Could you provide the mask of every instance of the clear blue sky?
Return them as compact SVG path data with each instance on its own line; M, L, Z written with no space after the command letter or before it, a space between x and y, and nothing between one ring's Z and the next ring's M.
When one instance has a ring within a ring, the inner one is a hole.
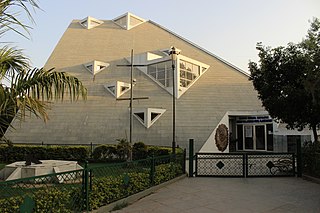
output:
M36 23L33 27L30 40L10 33L0 39L14 42L14 46L24 49L24 53L31 58L34 66L39 67L43 66L67 27L73 19L81 19L89 15L96 18L110 20L123 14L129 12L147 20L151 20L171 30L241 69L247 71L248 60L257 61L257 52L255 48L257 42L261 42L265 45L274 47L287 44L289 42L300 42L305 36L310 25L309 21L315 17L320 18L320 0L230 0L226 1L216 0L199 0L195 1L177 0L164 0L160 1L142 0L59 0L52 1L45 0L38 0L41 10L37 10L33 15Z

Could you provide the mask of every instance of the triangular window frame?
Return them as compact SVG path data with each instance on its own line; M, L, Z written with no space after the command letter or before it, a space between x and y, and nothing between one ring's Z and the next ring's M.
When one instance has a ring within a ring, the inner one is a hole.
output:
M133 109L133 114L136 119L144 126L148 129L149 128L165 113L166 109L160 108L142 108L138 109ZM152 120L152 113L158 114L155 116ZM142 119L141 114L143 114L143 118Z
M123 82L119 81L115 81L115 82L108 83L103 86L108 90L106 91L108 91L116 98L118 98L129 91L130 91L131 87L130 83ZM109 88L112 87L114 88L114 91ZM122 89L125 88L124 90Z
M128 12L114 19L113 18L113 22L119 26L124 29L129 30L137 26L146 22L147 21L133 14ZM133 20L137 21L135 22L137 23L133 24Z
M104 23L103 21L97 19L90 16L89 16L85 18L80 21L79 20L79 24L84 28L87 29L91 29L96 27Z
M201 77L210 67L209 65L183 55L179 54L175 62L175 68L174 72L175 82L175 87L173 90L172 83L172 61L169 55L161 57L160 56L150 60L148 56L149 52L140 54L133 56L135 57L134 61L136 61L146 66L140 66L136 68L144 73L161 87L166 90L169 94L173 95L173 92L175 92L175 97L178 99L200 79ZM181 62L186 62L197 68L197 73L192 73L196 71L187 69L183 69L183 67L180 67ZM168 50L164 49L159 51L163 53L163 54L167 54ZM163 71L158 71L165 69L165 77L163 77ZM156 67L160 65L161 68ZM153 67L151 71L150 70L151 67ZM157 55L156 53L152 55ZM126 59L129 61L129 58Z
M84 64L84 65L87 71L88 70L91 74L95 75L105 69L109 66L109 63L99 61L93 60L95 61L92 61L88 63Z

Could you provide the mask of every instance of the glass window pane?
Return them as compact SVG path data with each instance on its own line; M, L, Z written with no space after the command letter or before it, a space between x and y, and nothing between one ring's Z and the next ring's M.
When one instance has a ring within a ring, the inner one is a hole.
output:
M253 127L251 126L244 126L245 142L245 149L253 149Z
M157 79L165 79L165 70L160 70L162 71L158 71L158 74Z
M185 66L186 62L181 60L180 61L180 69L186 69L186 64Z
M160 79L162 80L158 80L159 83L165 86L165 79Z
M188 71L192 71L192 64L188 62L186 64L186 68Z
M194 75L199 76L200 74L200 67L197 65L193 65L193 71Z
M149 65L148 68L148 72L147 70L148 74L149 74L157 72L156 71L156 65Z

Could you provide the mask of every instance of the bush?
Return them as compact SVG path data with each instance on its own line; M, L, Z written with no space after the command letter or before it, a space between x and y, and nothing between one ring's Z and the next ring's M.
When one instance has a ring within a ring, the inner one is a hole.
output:
M172 162L167 164L163 164L156 166L155 176L154 183L157 185L161 183L165 182L174 178L183 173L182 168L182 167L180 164L172 163Z
M70 193L73 191L67 190L61 190L51 187L44 190L37 191L34 196L35 204L35 212L43 213L50 212L62 212L66 213L70 212L71 213L73 208L71 200L71 195L74 196Z
M162 147L150 146L148 148L147 154L148 152L148 156L156 156L169 155L171 152L171 148Z
M64 160L83 161L89 157L89 148L85 146L46 146L24 145L6 145L2 144L4 145L0 145L0 162L9 162L7 163L18 161L25 161L28 155L31 155L38 159L43 160L51 159L60 160Z
M117 151L115 146L111 145L102 145L98 146L93 150L92 157L96 162L112 162L117 160Z
M127 160L128 154L130 147L128 141L125 139L119 139L117 145L101 145L96 147L93 151L91 162L122 162ZM157 156L162 156L171 154L171 147L167 147L149 146L146 145L142 142L138 142L133 144L132 148L132 152L133 160L147 159L148 157ZM183 150L179 148L176 149L177 153L178 154L183 153Z
M146 159L148 156L148 150L146 145L142 142L138 142L133 145L133 160Z
M81 203L73 203L73 199L81 196L80 190L75 190L74 188L62 189L58 189L54 187L47 187L49 188L39 190L27 195L35 202L34 211L32 211L37 213L56 212L65 212L63 213L73 212L74 209L82 209ZM22 196L14 197L2 199L0 201L0 212L3 213L19 212L20 206L25 202L24 200L26 195L25 194Z
M2 213L6 213L19 212L20 205L23 203L23 198L21 197L12 197L10 198L1 199L0 202L0 212Z
M129 158L130 150L131 152L131 147L129 143L126 139L117 139L118 143L116 147L117 153L118 158L123 161L128 159Z
M305 173L309 175L320 177L320 146L319 142L317 143L310 142L306 142L303 147L302 150L302 157L303 173Z

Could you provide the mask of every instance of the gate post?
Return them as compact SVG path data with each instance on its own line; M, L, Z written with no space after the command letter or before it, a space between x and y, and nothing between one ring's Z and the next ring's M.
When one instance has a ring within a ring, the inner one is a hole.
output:
M301 145L301 141L299 140L297 140L297 177L302 177L302 156Z
M189 172L189 177L193 177L193 173L194 169L193 170L194 161L193 163L194 157L194 139L189 139L189 170L188 174Z
M83 181L82 185L83 193L83 197L85 202L84 205L85 203L85 208L86 212L89 212L89 176L88 161L85 161L85 164L83 172Z

